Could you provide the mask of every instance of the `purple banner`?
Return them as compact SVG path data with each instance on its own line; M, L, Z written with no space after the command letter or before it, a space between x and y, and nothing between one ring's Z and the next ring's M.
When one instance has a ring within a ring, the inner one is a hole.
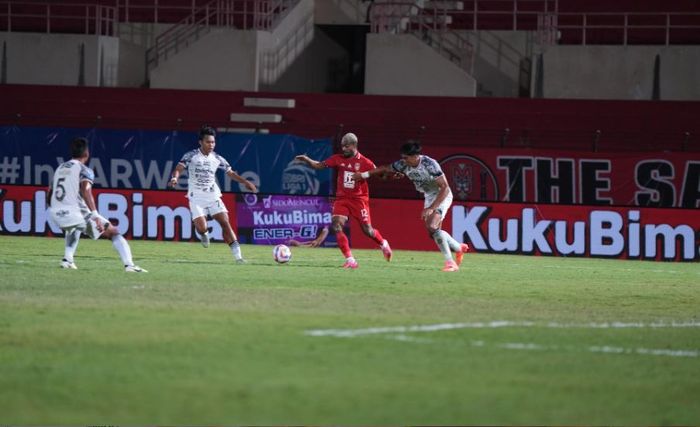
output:
M325 227L329 227L331 223L332 203L325 197L246 194L240 194L237 203L236 213L239 239L242 243L263 244L269 245L284 244L307 243L317 238L322 232ZM321 242L319 246L338 246L333 233L328 233L327 237Z

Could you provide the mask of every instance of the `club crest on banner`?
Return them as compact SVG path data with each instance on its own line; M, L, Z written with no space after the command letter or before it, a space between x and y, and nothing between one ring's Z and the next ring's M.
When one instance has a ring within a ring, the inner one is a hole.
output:
M439 162L441 166L448 182L453 192L455 200L499 200L499 189L495 176L488 166L480 160L472 156L459 154L447 157Z

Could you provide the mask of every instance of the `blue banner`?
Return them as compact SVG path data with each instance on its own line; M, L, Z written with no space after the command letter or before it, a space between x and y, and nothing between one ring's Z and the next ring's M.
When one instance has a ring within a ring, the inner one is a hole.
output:
M198 147L198 134L194 132L32 127L0 126L0 184L48 185L56 166L70 158L69 143L76 137L86 137L90 142L91 157L88 165L96 172L95 186L105 188L140 189L164 189L173 169L184 153ZM306 154L313 159L322 160L332 155L331 139L311 140L289 135L244 134L222 133L217 135L215 151L226 159L237 173L255 183L261 193L330 196L332 189L331 171L327 169L317 171L293 161L295 155ZM217 177L222 191L240 192L243 188L220 173Z

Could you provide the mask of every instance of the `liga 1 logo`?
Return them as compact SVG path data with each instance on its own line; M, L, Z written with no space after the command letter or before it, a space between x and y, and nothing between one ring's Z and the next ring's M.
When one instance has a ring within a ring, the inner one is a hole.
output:
M316 175L316 171L308 166L301 164L294 160L292 160L287 165L283 172L282 179L282 187L284 191L290 194L309 195L318 195L320 188L320 182Z
M440 165L453 192L454 199L462 201L467 200L499 200L499 190L495 175L493 173L487 165L477 158L469 155L461 154L450 156L440 161Z

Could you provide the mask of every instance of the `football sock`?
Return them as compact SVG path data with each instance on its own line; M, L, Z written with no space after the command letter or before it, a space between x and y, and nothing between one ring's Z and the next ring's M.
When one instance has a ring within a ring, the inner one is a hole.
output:
M443 255L445 260L448 261L452 260L452 256L449 245L446 239L442 235L442 230L439 230L433 234L433 238L437 245L440 251Z
M132 256L129 244L123 236L119 234L112 237L112 244L119 254L121 258L122 262L125 266L133 266Z
M69 262L74 262L74 255L77 249L81 233L81 230L74 229L66 233L65 238L65 248L64 259Z
M461 251L461 246L450 234L443 230L438 231L447 242L451 250L456 253Z
M237 260L242 258L241 250L239 242L235 239L230 245L231 251L235 259Z
M375 229L373 231L373 235L372 240L374 240L378 245L382 246L384 241L384 239L380 233L379 230Z
M340 232L336 233L336 237L338 246L345 258L349 258L352 257L352 253L350 247L348 239L344 232L340 231Z

